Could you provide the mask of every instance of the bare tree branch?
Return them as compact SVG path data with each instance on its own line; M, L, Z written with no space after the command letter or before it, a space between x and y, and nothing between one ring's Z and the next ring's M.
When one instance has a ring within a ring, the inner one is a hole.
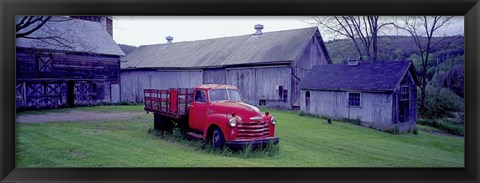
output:
M27 22L24 22L25 18L24 17L20 23L16 25L16 38L24 37L29 35L36 31L46 24L52 17L50 16L48 16L45 18L42 16L35 18L37 19L31 20L35 17L34 16L30 16ZM32 27L32 26L34 27L26 32L20 32L20 31L30 27ZM40 23L36 25L34 24L39 21L40 21Z
M378 34L380 30L385 28L389 26L393 26L393 22L383 22L383 23L379 21L380 17L378 16L329 16L325 17L312 17L314 23L320 27L325 28L332 33L336 35L341 35L351 40L352 41L359 56L362 61L365 56L368 61L377 61L377 54L378 50L377 46Z

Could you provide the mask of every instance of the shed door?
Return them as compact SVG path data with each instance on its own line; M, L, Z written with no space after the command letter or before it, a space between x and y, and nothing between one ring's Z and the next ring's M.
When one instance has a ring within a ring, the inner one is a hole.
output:
M407 86L402 86L401 88L400 99L399 112L400 122L406 122L410 121L410 94L409 87Z
M306 112L310 112L310 92L308 91L306 91L305 96L305 100Z

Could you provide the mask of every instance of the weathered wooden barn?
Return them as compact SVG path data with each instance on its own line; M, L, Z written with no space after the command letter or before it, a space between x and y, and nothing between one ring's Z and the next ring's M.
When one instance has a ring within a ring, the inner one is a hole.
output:
M17 38L16 43L16 101L17 109L28 109L55 108L65 106L92 105L101 102L116 102L120 100L120 56L125 55L111 36L111 21L107 21L111 17L98 17L94 18L84 17L54 17L27 38ZM21 21L24 17L16 17L17 21Z
M200 84L218 83L236 85L241 91L242 98L245 102L255 105L289 108L299 107L299 94L298 83L313 65L330 63L330 59L319 31L316 27L262 33L263 25L255 25L256 32L252 34L203 40L172 43L172 37L168 36L166 44L161 44L141 46L121 60L121 86L122 100L132 102L143 102L143 89L150 88L164 89L175 87L193 87Z
M350 62L347 65L343 64L324 65L314 66L313 68L300 83L301 93L301 111L319 116L336 119L342 119L359 120L362 125L371 127L382 130L394 130L401 132L414 130L416 126L417 94L417 90L418 80L415 73L415 69L411 62L403 61L401 62L386 62L366 63Z

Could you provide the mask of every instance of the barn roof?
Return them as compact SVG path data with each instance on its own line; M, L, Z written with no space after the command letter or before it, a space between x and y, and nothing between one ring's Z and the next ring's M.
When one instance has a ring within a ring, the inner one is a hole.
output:
M30 48L50 50L70 51L87 53L98 54L122 56L125 55L124 53L100 23L90 21L86 21L77 19L73 19L66 17L53 16L46 24L39 29L28 36L35 38L43 38L52 37L55 39L38 39L16 38L16 46L22 48ZM26 32L32 29L35 26L28 26L30 27L20 32ZM24 16L17 16L15 21L19 22Z
M266 32L260 35L255 35L251 34L245 35L193 41L176 42L168 44L161 44L140 46L134 51L122 59L121 69L136 68L184 68L201 67L201 68L248 64L264 64L289 63L293 61L318 29L317 27L306 28L280 31L270 32Z
M382 61L383 62L367 63L360 63L357 65L331 64L314 66L307 74L305 78L300 82L299 86L301 89L316 90L350 91L348 90L359 91L394 91L401 81L407 72L411 72L412 76L418 85L418 80L415 73L415 70L411 62L407 61L394 61L390 62Z

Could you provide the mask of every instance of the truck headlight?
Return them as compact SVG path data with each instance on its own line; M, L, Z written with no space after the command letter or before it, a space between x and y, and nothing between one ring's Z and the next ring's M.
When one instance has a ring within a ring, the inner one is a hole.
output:
M234 117L230 119L229 124L231 128L232 126L232 128L236 126L236 118Z
M275 125L276 123L277 122L275 117L272 117L270 121L272 125Z

